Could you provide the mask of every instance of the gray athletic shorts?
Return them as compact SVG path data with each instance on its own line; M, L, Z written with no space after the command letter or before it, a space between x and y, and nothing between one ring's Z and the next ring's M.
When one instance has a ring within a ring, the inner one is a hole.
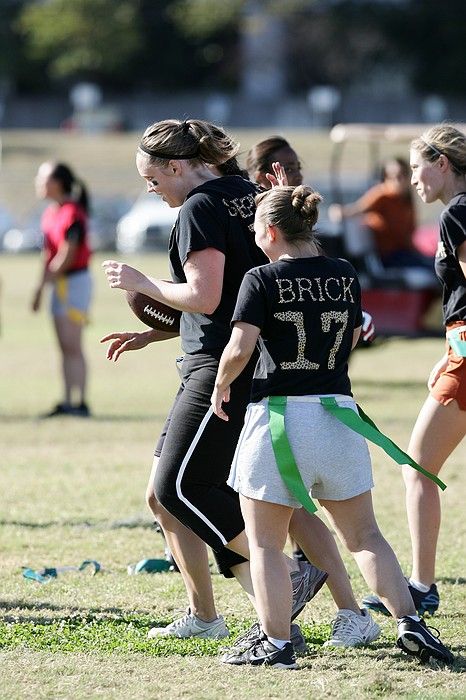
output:
M317 396L288 396L285 417L285 428L294 457L304 483L311 495L317 499L344 500L360 495L373 487L371 461L366 441L362 436L343 424L321 405ZM292 495L281 478L275 459L270 435L267 398L248 405L243 429L239 439L229 477L228 484L242 495L258 500L299 508L301 504ZM337 399L338 404L356 410L355 402L351 397L339 395Z
M70 320L79 325L83 325L87 323L88 319L88 311L90 304L92 292L92 281L89 270L85 269L58 277L54 284L51 300L51 312L53 316L67 316Z

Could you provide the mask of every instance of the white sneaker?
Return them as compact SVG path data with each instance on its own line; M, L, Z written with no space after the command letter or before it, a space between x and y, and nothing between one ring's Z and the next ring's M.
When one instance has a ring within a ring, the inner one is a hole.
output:
M342 647L364 645L369 643L377 639L381 631L379 626L372 618L368 610L362 610L360 615L348 609L340 609L333 623L332 631L330 639L324 643L324 646Z
M148 634L148 638L167 637L188 638L193 637L218 639L226 637L230 634L225 624L224 619L221 615L211 622L205 622L201 620L188 610L187 614L181 618L174 621L165 627L154 627L149 630Z

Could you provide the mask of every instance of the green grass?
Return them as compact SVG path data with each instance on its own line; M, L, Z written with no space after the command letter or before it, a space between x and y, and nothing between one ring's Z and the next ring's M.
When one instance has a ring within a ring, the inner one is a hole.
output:
M76 418L38 419L60 396L57 354L47 313L32 315L27 308L40 264L37 256L4 256L0 258L2 334L0 338L2 373L0 396L1 467L0 472L0 588L0 698L14 698L250 698L465 698L464 626L466 605L464 500L466 491L463 475L466 452L464 444L455 451L441 475L449 487L442 496L443 518L438 560L438 578L442 604L433 623L441 629L443 639L460 657L453 670L421 665L396 650L394 623L381 617L382 637L365 650L333 650L322 648L335 610L330 596L325 588L299 618L311 650L296 673L224 667L216 658L222 643L213 641L147 640L149 626L168 623L187 604L179 574L127 575L127 566L143 558L163 556L163 540L154 532L142 499L154 444L178 382L173 360L180 350L176 339L124 357L115 365L108 362L99 338L111 330L139 327L118 291L108 289L100 268L101 256L94 260L96 291L92 322L85 334L90 367L90 402L94 415L89 421ZM442 340L392 341L354 355L351 368L355 395L368 413L400 446L405 446L418 410L426 394L425 381L431 366L443 351ZM374 447L375 505L381 527L408 572L410 553L400 469ZM252 609L236 583L213 574L217 604L233 635L243 631L253 619ZM104 570L95 576L70 570L44 585L22 578L22 567L77 566L85 559L97 559ZM167 273L163 256L133 257L134 264L155 275ZM368 591L350 557L344 555L358 598Z

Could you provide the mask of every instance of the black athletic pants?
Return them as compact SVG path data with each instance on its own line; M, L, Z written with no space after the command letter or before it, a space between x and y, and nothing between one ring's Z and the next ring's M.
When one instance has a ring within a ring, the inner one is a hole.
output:
M245 561L243 557L225 548L226 544L244 530L244 522L241 513L238 494L226 484L237 442L243 425L246 408L249 401L255 357L231 387L231 398L224 408L230 419L227 423L213 414L210 402L218 367L219 357L208 354L185 355L182 365L182 382L155 453L160 453L159 463L155 474L154 491L159 502L185 525L191 529L213 549L221 572L228 576L230 567Z

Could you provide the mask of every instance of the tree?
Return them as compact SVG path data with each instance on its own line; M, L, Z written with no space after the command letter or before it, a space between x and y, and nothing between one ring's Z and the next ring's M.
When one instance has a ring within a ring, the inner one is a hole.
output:
M239 86L242 63L241 37L244 30L253 31L259 13L280 15L287 28L284 39L289 91L305 93L312 84L333 84L343 89L370 79L374 72L390 74L402 71L414 90L463 97L462 75L466 72L466 22L462 21L465 0L449 0L443 3L414 0L270 0L0 0L0 81L5 76L23 92L68 87L70 80L91 79L105 87L128 91L135 89L162 90L234 90Z
M140 32L138 10L139 0L49 0L44 3L27 4L19 17L18 26L25 37L27 51L33 60L46 61L49 74L54 79L112 79L117 72L126 72L133 56L138 50L140 42Z
M408 0L402 12L394 13L385 12L384 25L386 34L394 45L397 51L412 67L412 83L421 92L432 92L464 98L464 77L466 73L466 54L464 48L466 44L465 0L448 0L442 3L433 2L418 2L418 0Z
M186 25L177 21L174 14L174 8L182 9L176 0L141 0L140 6L142 33L142 42L141 49L135 57L132 85L142 88L158 90L234 89L238 72L237 65L237 47L238 29L234 24L219 24L207 35L187 31ZM219 2L218 5L230 4L228 3Z

